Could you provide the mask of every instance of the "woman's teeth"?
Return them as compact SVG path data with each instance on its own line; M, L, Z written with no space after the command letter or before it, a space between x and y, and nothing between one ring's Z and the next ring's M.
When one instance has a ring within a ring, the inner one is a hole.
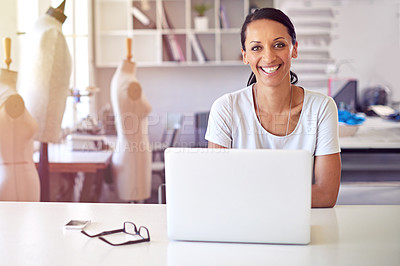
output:
M276 71L277 71L278 67L279 69L279 64L278 66L270 67L261 67L264 72L268 73L272 73Z

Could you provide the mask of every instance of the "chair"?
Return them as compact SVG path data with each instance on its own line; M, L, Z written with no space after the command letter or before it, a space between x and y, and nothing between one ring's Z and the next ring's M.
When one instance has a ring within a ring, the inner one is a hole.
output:
M179 139L183 121L183 115L179 113L167 113L167 122L162 136L161 143L157 143L152 145L152 173L161 177L162 183L165 183L165 177L164 156L164 152L166 148L171 147L175 147Z
M164 152L166 148L175 146L179 138L180 131L182 127L183 119L183 115L179 113L168 113L165 127L161 139L161 143L152 143L152 155L153 161L158 161L156 160L164 161Z
M205 139L205 134L207 129L209 116L209 112L198 112L196 113L195 114L195 133L194 131L195 137L195 147L197 147L204 148L208 146L208 142Z
M205 135L207 128L208 124L209 112L196 112L194 116L195 116L195 127L194 132L195 140L194 147L197 147L204 148L208 146L208 142L205 139ZM165 173L163 170L163 180L164 182L159 186L158 191L158 203L160 204L164 204L166 203L165 196ZM164 164L162 164L163 169L164 171ZM171 148L175 145L170 145Z

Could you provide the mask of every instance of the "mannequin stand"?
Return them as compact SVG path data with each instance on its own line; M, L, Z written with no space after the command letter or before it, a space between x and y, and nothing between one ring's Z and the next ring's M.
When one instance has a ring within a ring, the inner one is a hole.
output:
M49 171L48 150L48 143L45 143L41 142L40 147L40 156L38 170L39 175L40 179L41 193L41 197L40 201L43 202L49 202L50 200L50 195L49 190L50 192L49 175Z

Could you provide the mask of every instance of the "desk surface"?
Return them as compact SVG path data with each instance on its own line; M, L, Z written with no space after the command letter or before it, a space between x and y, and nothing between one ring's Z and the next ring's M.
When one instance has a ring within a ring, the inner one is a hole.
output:
M67 142L68 143L56 144L49 144L48 148L49 164L49 172L73 172L71 173L79 172L88 172L95 173L99 170L107 168L111 161L112 155L113 154L112 150L90 151L73 151L71 144ZM38 151L33 154L33 159L36 164L39 162L40 153Z
M303 246L299 245L234 244L222 243L180 242L168 241L166 230L166 205L95 204L85 203L34 203L0 202L0 256L2 265L139 265L256 265L388 265L400 265L400 206L337 206L332 209L313 209L311 215L311 244ZM121 228L123 222L129 220L149 228L152 242L125 246L113 247L97 239L90 239L77 231L63 230L63 226L69 219L91 219L92 223L86 230L93 232Z
M360 126L358 130L354 136L346 137L340 137L340 144L343 149L393 149L400 150L400 122L394 122L390 121L377 117L367 117L366 121Z
M96 174L96 179L85 177L85 181L82 190L81 201L97 201L100 196L101 192L104 175L104 171L107 169L111 162L113 153L112 150L90 151L73 151L72 146L70 142L64 142L66 143L54 144L48 144L48 172L51 173L76 174L78 172L83 172L86 174ZM50 184L49 176L46 171L41 175L39 170L41 182L41 201L50 201ZM33 160L39 169L40 152L36 151L33 155ZM67 191L72 191L74 181L70 180ZM93 191L91 187L94 182L95 188ZM94 195L90 194L94 191Z

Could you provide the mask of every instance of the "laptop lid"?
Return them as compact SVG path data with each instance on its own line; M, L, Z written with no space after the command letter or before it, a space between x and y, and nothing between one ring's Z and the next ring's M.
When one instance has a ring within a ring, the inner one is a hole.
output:
M311 201L312 169L311 155L309 151L299 150L275 150L259 149L253 150L233 149L168 148L165 152L167 226L169 238L175 240L231 242L298 244L306 244L310 242L310 223Z

